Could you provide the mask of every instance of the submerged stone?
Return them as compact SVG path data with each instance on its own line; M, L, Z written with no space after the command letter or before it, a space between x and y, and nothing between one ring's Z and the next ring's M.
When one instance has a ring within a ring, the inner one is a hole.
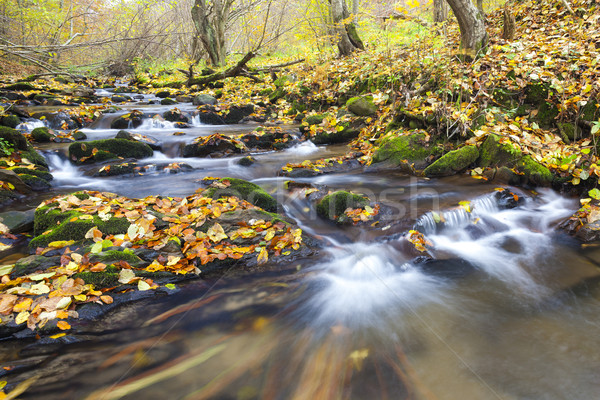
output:
M353 209L358 208L363 208L369 204L369 199L363 196L345 191L337 191L323 197L317 204L316 208L318 215L329 220L336 221L344 214L345 210L349 208Z
M97 162L120 157L127 158L134 158L139 159L153 156L153 151L151 147L144 143L125 139L105 139L95 141L74 143L69 146L69 159L78 164Z

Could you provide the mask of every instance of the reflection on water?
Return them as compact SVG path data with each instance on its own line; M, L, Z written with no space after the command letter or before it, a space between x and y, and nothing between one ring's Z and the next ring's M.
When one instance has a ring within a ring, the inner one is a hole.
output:
M399 228L342 227L317 219L309 201L283 189L285 178L275 177L284 163L343 154L345 146L319 147L307 141L284 151L255 154L256 162L251 168L238 166L239 157L220 159L189 159L158 152L138 164L188 163L194 170L173 176L157 168L142 176L91 178L58 154L47 155L56 190L88 189L107 190L134 197L158 194L183 197L194 192L204 176L233 176L252 180L276 196L288 216L327 245L318 255L266 271L237 273L233 270L217 281L193 281L170 292L156 292L156 297L119 309L98 324L77 326L80 333L38 340L31 338L5 342L0 354L4 368L0 375L12 384L36 380L20 398L73 399L373 399L520 399L595 399L600 391L600 338L597 334L600 291L596 283L600 253L593 249L583 250L554 231L556 223L573 212L578 205L549 191L535 197L516 191L526 201L512 209L497 205L492 187L462 176L429 181L394 173L349 173L297 179L335 189L349 189L364 193L394 211L378 226L403 221ZM416 253L401 233L415 225L431 243L427 253ZM162 138L173 137L170 127L156 125L152 135ZM114 135L117 131L101 128L88 130L90 138ZM461 200L470 200L471 210L456 207Z

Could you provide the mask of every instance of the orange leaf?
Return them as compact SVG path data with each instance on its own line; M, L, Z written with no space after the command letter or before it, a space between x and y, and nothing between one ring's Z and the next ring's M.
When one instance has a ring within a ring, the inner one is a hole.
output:
M62 321L58 321L57 326L60 330L67 330L71 329L71 327L69 323L65 321L61 320Z

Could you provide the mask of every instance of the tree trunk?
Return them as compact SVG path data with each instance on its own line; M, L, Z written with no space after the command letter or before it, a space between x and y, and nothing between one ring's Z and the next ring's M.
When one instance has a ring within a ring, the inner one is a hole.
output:
M483 0L477 0L477 7L482 16L485 18L485 16L483 8Z
M503 30L503 39L510 41L514 40L515 28L515 18L507 2L504 9L503 14L503 23L504 21Z
M195 0L191 12L198 39L201 43L209 58L210 63L215 66L221 66L225 64L226 51L225 46L225 24L229 15L230 1L225 1L224 3L220 0L211 1L208 5L206 0Z
M446 22L448 15L448 4L446 0L433 0L434 9L433 20L436 23Z
M449 5L457 19L461 34L461 53L464 59L473 59L479 55L481 51L487 47L488 39L488 35L485 28L484 18L479 11L470 0L447 0Z
M340 56L347 56L359 49L364 50L364 45L359 36L356 29L356 25L352 22L348 22L350 15L345 0L330 0L330 9L333 22L333 30L337 37L337 43Z

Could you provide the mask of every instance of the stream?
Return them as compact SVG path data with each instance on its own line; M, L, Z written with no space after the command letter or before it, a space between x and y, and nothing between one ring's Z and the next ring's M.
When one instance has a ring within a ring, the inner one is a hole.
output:
M378 226L339 226L319 218L308 200L284 189L285 178L277 175L284 164L337 156L348 151L345 145L318 146L306 141L285 150L252 154L257 162L248 168L238 165L239 158L182 158L176 149L195 138L217 132L228 134L250 132L254 125L212 126L193 121L189 129L177 129L170 122L147 120L133 132L154 137L163 143L163 151L137 163L143 165L186 163L194 170L175 173L149 167L142 176L92 177L66 159L67 143L39 145L54 177L52 189L3 210L31 209L53 195L87 189L113 192L130 197L154 195L187 196L199 188L199 180L208 176L230 176L252 181L274 195L285 211L306 233L319 237L326 245L318 255L264 271L225 274L221 279L190 281L173 294L129 305L111 314L102 323L58 339L5 341L0 349L2 380L37 378L21 399L388 399L447 400L494 399L517 400L594 399L600 397L599 273L600 247L585 247L556 229L557 224L578 209L578 202L545 189L536 193L510 187L522 201L517 208L504 208L495 198L495 186L464 176L428 180L394 172L348 172L296 179L300 182L363 193L390 209ZM111 120L131 109L161 113L173 107L128 103L120 113L104 115L83 131L90 140L115 137L117 130L109 128ZM431 242L433 261L418 256L403 235L414 226ZM471 201L471 213L456 205L463 200ZM42 122L32 121L19 128L31 130ZM187 112L196 109L189 103L176 106Z

